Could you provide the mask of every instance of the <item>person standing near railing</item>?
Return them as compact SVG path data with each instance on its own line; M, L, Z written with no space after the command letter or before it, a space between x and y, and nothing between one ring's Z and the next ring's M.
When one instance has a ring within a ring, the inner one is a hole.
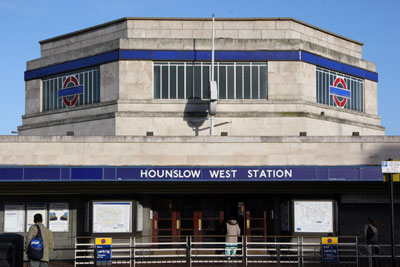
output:
M377 260L374 256L379 254L380 252L380 248L376 245L379 243L378 234L378 225L374 219L370 217L367 218L367 223L364 227L364 235L366 242L367 245L371 245L370 247L371 249L370 253L372 254L373 260L373 266L377 266Z
M226 223L226 234L225 243L226 241L225 250L225 254L228 258L229 261L230 257L231 256L235 256L237 248L238 236L240 236L240 228L238 224L238 223L232 215Z

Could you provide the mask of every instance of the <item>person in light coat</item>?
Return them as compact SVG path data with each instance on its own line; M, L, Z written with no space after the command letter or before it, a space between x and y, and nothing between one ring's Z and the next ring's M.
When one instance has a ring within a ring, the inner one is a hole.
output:
M237 248L238 236L240 236L240 228L237 221L232 217L230 217L228 221L226 223L226 234L225 243L226 241L225 248L225 254L230 260L230 256L235 256Z
M40 229L43 241L43 257L40 261L34 260L29 259L29 267L48 267L49 260L49 256L50 252L54 249L54 241L52 232L45 227L42 223L43 223L43 219L42 215L38 213L34 215L34 222L35 224L30 227L29 230L25 245L26 250L27 249L31 240L36 236L38 232L37 225L41 228Z

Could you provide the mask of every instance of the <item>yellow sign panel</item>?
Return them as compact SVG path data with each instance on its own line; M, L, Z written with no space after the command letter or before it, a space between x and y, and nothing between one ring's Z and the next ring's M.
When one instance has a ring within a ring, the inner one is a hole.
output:
M338 238L336 237L322 237L321 240L323 245L337 245L338 243Z
M400 174L392 174L393 176L393 182L399 182L400 180ZM386 173L384 175L384 182L390 182L390 174Z
M95 239L96 245L111 245L112 243L112 238L97 238Z

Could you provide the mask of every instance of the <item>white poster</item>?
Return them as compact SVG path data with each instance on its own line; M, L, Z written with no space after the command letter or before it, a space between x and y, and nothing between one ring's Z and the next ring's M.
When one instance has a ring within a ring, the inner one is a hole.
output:
M64 202L59 202L61 203L50 203L49 206L49 229L54 232L68 232L69 228L69 212L68 203Z
M131 202L93 202L93 229L93 233L120 233L131 232Z
M137 209L136 226L137 226L136 229L137 232L143 231L143 206L142 204L138 202L137 205Z
M24 203L6 203L4 207L4 232L12 232L16 233L20 232L24 232L25 216L25 207Z
M30 226L32 226L34 223L34 215L39 213L42 214L43 220L43 226L44 224L47 228L47 203L43 202L37 202L35 203L27 203L27 213L26 222L27 222L26 226L27 226L26 230L28 231Z
M319 233L329 233L333 232L333 201L294 201L294 232Z

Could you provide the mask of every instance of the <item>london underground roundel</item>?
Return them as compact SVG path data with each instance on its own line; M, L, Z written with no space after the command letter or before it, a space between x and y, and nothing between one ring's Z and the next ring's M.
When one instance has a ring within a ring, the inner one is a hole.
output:
M62 97L63 101L66 106L74 106L79 98L79 94L83 94L83 85L79 85L79 81L77 80L75 76L69 76L67 77L66 77L63 83L62 87L63 88L58 91L58 97Z
M347 89L347 86L344 79L341 77L337 77L334 82L334 85L330 87L329 91L332 96L333 94L335 102L337 106L343 108L345 105L347 101L347 99L350 99L351 98L351 94L350 90Z

